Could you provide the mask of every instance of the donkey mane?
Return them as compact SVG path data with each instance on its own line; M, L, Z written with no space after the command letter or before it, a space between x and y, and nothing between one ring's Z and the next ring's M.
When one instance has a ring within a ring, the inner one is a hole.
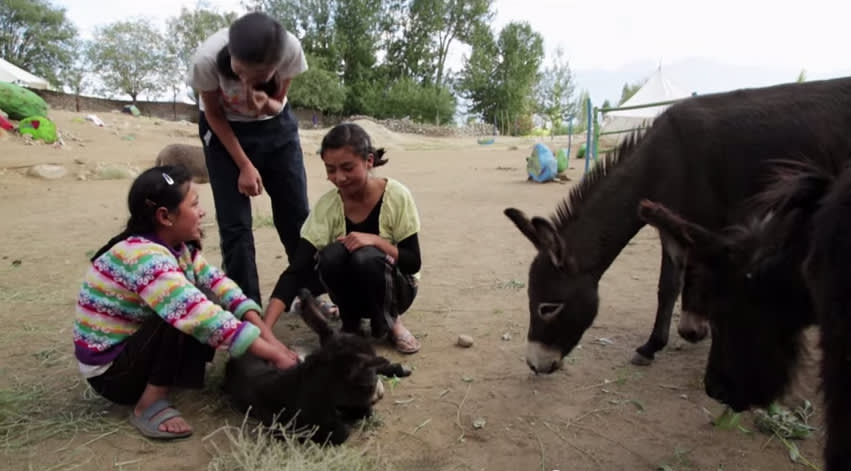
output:
M750 218L746 221L726 228L723 232L734 239L756 239L764 243L768 240L772 240L783 245L785 238L790 237L806 223L819 206L820 201L829 190L846 165L846 160L832 158L819 161L803 156L799 160L781 159L771 161L773 168L769 175L770 182L762 191L743 202L749 213L762 216Z
M551 218L556 227L560 229L564 228L577 218L584 203L600 187L599 183L615 168L632 154L635 147L639 144L646 133L647 128L639 128L631 133L615 150L606 153L603 157L588 173L584 175L580 182L571 189L568 196L558 203L554 216Z

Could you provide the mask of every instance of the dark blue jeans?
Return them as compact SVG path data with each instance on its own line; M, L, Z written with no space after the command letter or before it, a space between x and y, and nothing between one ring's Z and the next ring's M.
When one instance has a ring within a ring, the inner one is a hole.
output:
M297 121L288 104L277 117L262 121L242 122L229 122L243 149L260 174L265 191L271 199L273 221L288 258L292 258L300 238L300 229L309 211L305 171ZM256 265L250 198L239 193L238 188L239 169L216 135L210 128L205 115L200 113L199 132L202 141L214 199L222 256L222 265L227 276L236 282L246 295L257 302L262 304Z

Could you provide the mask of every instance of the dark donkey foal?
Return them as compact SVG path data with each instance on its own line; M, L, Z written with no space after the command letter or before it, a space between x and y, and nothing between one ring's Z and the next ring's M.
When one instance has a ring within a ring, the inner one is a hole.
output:
M310 436L314 442L340 444L347 439L353 422L371 415L373 404L383 396L383 389L376 374L401 377L410 375L410 370L377 355L368 340L358 335L335 332L322 315L318 303L307 290L301 292L303 320L320 336L320 348L306 357L298 366L287 370L279 370L275 366L248 353L228 361L225 374L224 389L235 408L254 417L267 426L277 423L296 431L316 431Z
M668 108L636 143L628 143L596 165L558 206L553 218L528 217L515 208L507 208L506 214L539 251L529 269L528 288L529 316L527 363L537 373L549 373L556 369L595 319L598 309L598 281L644 223L635 212L642 198L657 201L690 220L714 231L745 220L736 210L743 202L764 189L771 159L801 160L802 154L814 159L851 155L851 77L705 95L690 98ZM690 266L678 241L662 233L662 253L654 327L647 341L637 348L632 362L647 365L668 342L673 307L679 294L683 291L683 314L679 328L680 336L694 342L706 336L705 322L683 323L703 312L701 295L691 296Z
M799 162L781 173L777 181L757 198L770 211L762 219L722 232L712 232L682 219L658 204L643 201L639 211L642 218L689 249L690 261L698 267L694 288L702 291L713 335L705 382L707 394L739 411L752 407L767 405L781 396L787 388L801 350L801 331L811 324L819 323L822 354L821 372L826 410L827 439L825 450L826 471L851 470L851 300L848 283L851 278L851 171L840 161L820 166Z

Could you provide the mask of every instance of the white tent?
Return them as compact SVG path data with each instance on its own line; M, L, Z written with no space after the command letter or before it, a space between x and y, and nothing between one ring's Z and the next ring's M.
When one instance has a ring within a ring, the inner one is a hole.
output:
M619 107L627 107L683 99L691 95L672 82L664 75L661 66L636 93ZM606 113L601 126L601 133L616 131L625 131L649 124L671 104L666 104L651 107L613 111ZM629 132L610 135L601 136L601 140L606 139L607 143L618 142L628 136Z
M0 81L8 82L34 89L49 89L51 87L48 81L30 73L1 58L0 59Z

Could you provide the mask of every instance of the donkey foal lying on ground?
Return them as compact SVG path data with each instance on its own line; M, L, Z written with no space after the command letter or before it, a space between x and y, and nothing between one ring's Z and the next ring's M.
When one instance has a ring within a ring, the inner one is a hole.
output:
M377 375L405 377L411 370L377 355L368 340L359 336L334 331L322 315L318 302L304 289L301 294L303 306L301 314L307 325L320 336L320 348L306 357L298 366L288 370L279 370L275 366L248 353L228 361L225 374L224 389L234 407L270 426L276 423L286 426L293 431L309 431L316 428L311 437L314 442L340 444L347 439L353 422L371 415L373 406L383 395L383 389Z

